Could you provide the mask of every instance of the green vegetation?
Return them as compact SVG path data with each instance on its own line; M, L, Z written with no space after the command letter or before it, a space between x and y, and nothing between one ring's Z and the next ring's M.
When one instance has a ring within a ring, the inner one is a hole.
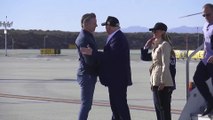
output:
M8 38L7 36L8 49L13 49L11 48L18 49L40 49L46 47L44 48L64 49L73 48L74 43L76 38L78 34L78 32L74 32L56 31L52 31L32 30L18 30L10 29L12 30L8 30ZM186 49L186 40L188 37L188 43L189 49L196 49L203 41L203 36L204 35L195 33L196 34L191 34L183 33L185 34L177 33L169 33L170 38L171 37L174 48L182 50ZM144 32L146 33L125 33L128 40L130 44L130 48L133 49L139 49L144 46L144 45L148 39L152 36L152 33L148 32ZM99 48L103 48L107 35L105 32L99 32L94 34ZM0 30L0 49L4 49L5 42L4 35L4 30ZM198 41L198 35L199 37L199 44Z

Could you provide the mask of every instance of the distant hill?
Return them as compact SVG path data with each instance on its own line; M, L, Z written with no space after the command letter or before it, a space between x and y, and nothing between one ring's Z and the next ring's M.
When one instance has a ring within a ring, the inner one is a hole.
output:
M48 31L38 30L20 30L10 29L12 30L8 30L7 41L7 48L10 49L38 49L45 48L64 49L73 48L74 45L75 47L75 40L80 32L72 32L56 31L52 31L46 30ZM182 50L186 49L186 37L188 40L188 48L192 50L197 48L197 46L202 44L203 35L200 32L199 34L195 33L169 33L169 36L172 38L171 41L173 44L174 49L178 49ZM144 32L139 32L137 31L141 31L140 28L134 33L125 33L125 35L129 43L130 48L133 49L139 49L143 46L145 45L146 41L152 37L152 33L148 32L148 28L144 28ZM99 49L103 49L106 41L107 36L107 32L95 32L94 35ZM4 30L0 28L0 49L4 49L5 45Z
M123 32L128 33L141 32L148 32L149 30L149 28L137 26L129 26L131 27L121 29Z
M195 33L199 32L197 33L202 33L202 27L194 27L182 26L180 27L179 27L168 29L168 32L177 33ZM122 28L121 30L126 33L130 33L141 32L149 32L149 28L138 26L131 26L127 28Z
M182 27L173 28L168 30L168 32L172 32L175 33L173 32L178 33L202 33L202 27L192 27L184 26L180 26Z

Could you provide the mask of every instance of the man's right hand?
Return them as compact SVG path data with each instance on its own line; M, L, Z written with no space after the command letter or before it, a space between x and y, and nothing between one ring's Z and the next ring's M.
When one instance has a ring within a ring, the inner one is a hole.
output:
M86 46L88 47L80 47L80 50L82 54L87 55L92 55L92 51L93 51L91 47L88 45Z

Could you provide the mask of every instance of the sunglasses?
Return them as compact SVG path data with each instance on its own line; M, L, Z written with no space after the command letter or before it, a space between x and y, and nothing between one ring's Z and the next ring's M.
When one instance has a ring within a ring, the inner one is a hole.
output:
M209 14L204 14L201 16L206 17L212 16L211 15L211 13L207 13Z

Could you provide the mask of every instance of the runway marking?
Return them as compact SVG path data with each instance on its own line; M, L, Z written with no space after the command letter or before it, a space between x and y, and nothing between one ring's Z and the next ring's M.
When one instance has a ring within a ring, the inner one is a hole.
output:
M13 98L18 99L31 100L44 101L51 102L68 103L76 104L80 104L82 102L78 99L66 99L56 98L46 97L30 96L20 95L10 94L0 93L0 97L7 98ZM129 108L133 110L140 110L153 112L156 110L152 107L146 106L134 105L130 105L129 103ZM110 107L110 106L109 102L102 101L98 100L94 100L93 105L96 106ZM181 110L175 109L171 109L171 113L174 114L178 114L178 116L181 112Z
M49 79L45 80L41 79L0 79L0 83L13 83L11 84L16 83L57 83L72 82L76 82L76 79Z

